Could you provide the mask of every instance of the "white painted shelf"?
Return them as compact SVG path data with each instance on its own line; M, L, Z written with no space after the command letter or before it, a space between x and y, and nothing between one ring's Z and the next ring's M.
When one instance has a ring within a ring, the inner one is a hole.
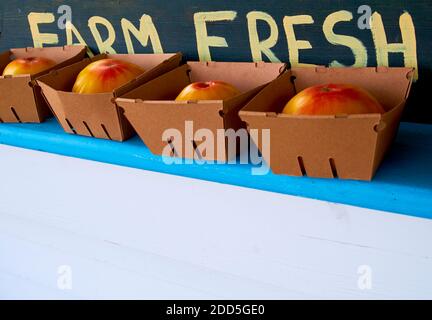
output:
M227 185L77 159L0 145L0 298L208 298L342 298L347 299L432 298L432 220L423 219ZM361 289L357 283L366 274L357 274L361 265L371 270L371 289ZM57 284L66 274L72 289ZM59 266L68 266L71 273L58 274Z

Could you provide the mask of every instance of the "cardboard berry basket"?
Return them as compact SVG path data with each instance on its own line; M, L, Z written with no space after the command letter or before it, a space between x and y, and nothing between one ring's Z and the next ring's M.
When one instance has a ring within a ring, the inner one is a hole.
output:
M274 81L250 101L239 113L242 120L246 122L249 129L270 129L270 155L263 157L274 173L298 176L306 175L311 177L353 179L358 180L371 180L397 132L402 112L409 94L412 81L413 70L409 68L332 68L319 67L315 68L293 68ZM353 84L367 90L380 102L386 111L384 114L373 114L322 116L294 116L280 113L287 101L297 93L310 86L330 83ZM262 146L255 142L261 151Z
M72 46L55 47L39 48L17 48L11 49L0 54L0 72L2 73L6 66L13 60L17 58L44 57L54 61L56 65L40 73L32 75L27 74L19 75L6 75L0 77L0 122L15 123L38 123L42 122L48 117L52 115L49 108L40 93L40 89L36 84L36 79L41 76L51 71L79 61L83 59L86 53L86 46Z
M119 141L125 141L135 133L130 125L120 112L115 102L115 98L175 68L180 64L182 57L180 53L175 54L101 54L92 58L88 58L59 70L55 70L37 80L38 85L42 88L42 92L58 121L66 132L86 136ZM112 92L91 94L78 94L71 91L77 76L89 63L105 58L111 58L125 61L136 64L144 69L144 73L126 84L116 89Z
M167 155L182 158L198 158L202 160L214 160L223 162L234 158L238 152L238 142L234 143L235 151L228 152L228 144L224 138L221 143L215 143L210 147L200 151L200 146L204 139L194 139L196 131L203 129L211 132L215 140L219 133L224 130L231 129L237 130L244 127L238 115L239 110L268 83L276 78L285 68L285 64L277 63L215 62L188 62L188 63L129 92L116 100L118 104L123 110L126 117L152 153L159 155L164 154L167 147L171 146L172 153ZM193 82L212 81L224 81L236 87L241 93L233 98L225 100L174 101L178 94L188 85ZM176 150L175 145L180 145L170 137L165 140L165 133L171 129L176 129L182 135L181 150ZM186 122L192 126L188 135ZM194 150L190 153L186 152L190 149Z

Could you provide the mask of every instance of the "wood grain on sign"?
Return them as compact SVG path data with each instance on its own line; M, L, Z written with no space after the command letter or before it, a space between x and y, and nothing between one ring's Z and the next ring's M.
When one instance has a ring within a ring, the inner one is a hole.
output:
M374 0L368 1L297 0L285 1L276 0L222 1L175 0L161 1L156 0L138 1L123 0L85 1L71 0L66 3L59 1L35 1L2 0L0 4L0 49L4 50L13 47L62 45L69 43L85 43L95 52L103 51L120 53L165 52L183 51L187 59L238 61L288 61L291 65L312 64L336 66L415 66L417 80L404 116L405 120L432 123L432 110L425 101L432 84L432 0L407 1L403 0L383 1Z

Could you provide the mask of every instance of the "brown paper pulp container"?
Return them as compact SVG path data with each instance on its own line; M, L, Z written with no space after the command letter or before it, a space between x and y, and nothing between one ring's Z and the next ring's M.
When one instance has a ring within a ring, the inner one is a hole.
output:
M276 78L285 68L285 64L271 63L217 62L190 62L133 90L116 100L119 106L124 110L124 114L152 153L161 155L168 144L174 145L173 141L161 141L165 130L174 128L180 131L182 136L186 139L185 121L193 121L194 132L203 128L210 130L216 138L218 129L226 130L230 128L237 130L244 127L242 122L238 116L238 111L255 95L261 90L263 86ZM241 91L240 95L224 101L220 100L206 101L174 101L183 88L193 82L210 81L215 80L224 81L233 85ZM218 148L216 142L214 152L200 153L199 158L207 160L227 161L230 155L226 141L222 141L222 147ZM196 151L191 156L172 148L172 155L179 157L197 158L197 149L202 141L192 141L183 142L183 151L187 148L186 143Z
M408 68L293 68L274 81L263 90L239 112L241 119L247 123L249 129L271 129L270 159L264 157L274 173L298 176L306 175L312 177L371 180L397 132L401 114L410 90L413 70ZM345 83L360 86L374 95L387 111L383 114L342 115L330 116L294 116L280 113L287 101L297 93L310 86L329 83ZM255 142L261 151L262 146Z
M43 121L48 117L51 116L51 112L45 101L41 95L40 89L36 84L36 79L41 76L51 71L79 61L83 59L86 53L86 46L66 46L62 47L32 48L15 48L0 54L0 72L3 72L4 68L13 60L17 58L42 57L50 59L58 63L53 67L37 74L31 75L18 75L12 76L8 75L0 77L0 122L7 122L11 123L24 122L30 122L39 123Z
M52 72L38 79L37 83L42 88L42 92L57 119L65 131L69 133L119 141L123 141L131 137L135 133L130 125L120 112L115 102L115 98L142 84L159 76L173 69L179 65L182 58L181 53L175 54L101 54L92 58L88 58L69 66ZM74 83L79 72L90 63L105 58L112 58L133 63L144 68L145 72L130 82L109 93L81 94L71 92Z

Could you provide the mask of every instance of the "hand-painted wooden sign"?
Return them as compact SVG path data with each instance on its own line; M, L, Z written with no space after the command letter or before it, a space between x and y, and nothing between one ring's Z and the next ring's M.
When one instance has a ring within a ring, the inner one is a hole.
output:
M285 61L293 65L364 66L407 66L416 68L416 79L409 104L404 116L406 120L432 123L432 109L426 101L432 88L432 0L406 1L402 0L384 1L366 1L298 0L284 1L280 0L218 1L195 0L139 1L123 0L85 1L71 0L67 2L55 1L35 1L2 0L0 6L1 10L0 25L0 46L3 51L11 47L46 46L79 43L86 44L95 52L125 53L158 52L171 52L182 51L187 59L239 61Z

